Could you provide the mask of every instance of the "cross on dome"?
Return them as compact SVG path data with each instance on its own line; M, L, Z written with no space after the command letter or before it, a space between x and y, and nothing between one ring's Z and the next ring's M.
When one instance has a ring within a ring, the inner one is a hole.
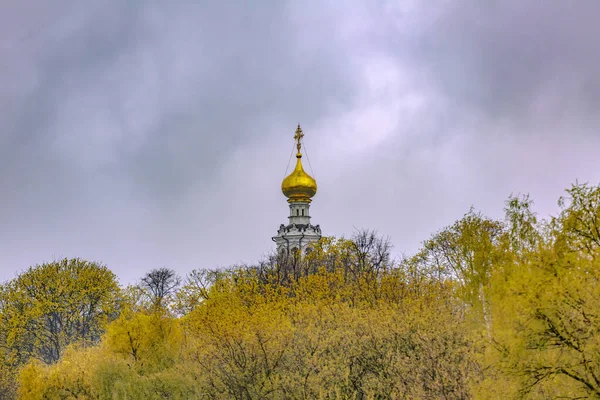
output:
M299 124L293 136L297 143L296 146L298 151L296 156L297 158L296 166L293 172L284 179L282 183L282 190L290 203L295 202L310 202L312 197L316 194L317 186L314 179L304 171L301 160L302 156L301 151L301 141L304 136L304 134Z
M297 157L301 157L300 148L301 150L301 141L304 136L303 132L300 126L300 124L298 124L298 126L295 132L294 139L296 139L297 143L297 148L298 154L297 152Z

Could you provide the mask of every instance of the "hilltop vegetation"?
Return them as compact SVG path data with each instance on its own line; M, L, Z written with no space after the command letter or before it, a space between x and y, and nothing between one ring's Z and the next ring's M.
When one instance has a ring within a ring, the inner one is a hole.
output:
M417 254L401 260L390 260L391 243L370 231L357 232L351 239L325 238L306 258L271 256L257 264L222 270L194 270L181 281L171 269L150 270L137 286L120 288L113 273L102 265L81 260L63 260L30 268L0 288L0 398L34 399L399 399L600 398L600 187L575 184L559 202L560 214L547 220L537 220L528 196L508 198L503 220L493 220L471 210L455 223L430 236Z

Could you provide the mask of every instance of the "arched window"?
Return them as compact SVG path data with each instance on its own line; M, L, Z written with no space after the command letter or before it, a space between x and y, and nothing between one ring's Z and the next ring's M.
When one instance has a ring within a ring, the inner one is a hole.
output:
M299 216L299 209L296 209L296 215Z
M302 216L306 215L304 213L304 209L302 209Z

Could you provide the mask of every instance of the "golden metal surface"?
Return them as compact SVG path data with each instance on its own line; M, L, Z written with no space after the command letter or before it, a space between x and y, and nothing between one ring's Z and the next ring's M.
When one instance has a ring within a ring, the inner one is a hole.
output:
M302 156L301 151L301 140L304 135L299 124L294 136L297 142L297 161L294 171L283 180L282 185L282 193L288 198L288 202L310 202L312 197L316 194L317 188L316 181L304 171L301 160Z
M304 135L301 128L299 124L298 125L297 129L295 132L294 139L296 139L297 143L297 157L301 157L301 152L300 154L301 146L301 141L304 136Z

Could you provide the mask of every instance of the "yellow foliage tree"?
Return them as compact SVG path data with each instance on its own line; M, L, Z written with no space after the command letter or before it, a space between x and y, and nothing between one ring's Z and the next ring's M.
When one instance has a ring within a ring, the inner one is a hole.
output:
M9 377L2 376L3 385L10 385L18 368L32 358L38 359L45 363L53 363L59 360L67 346L73 343L95 343L99 340L104 328L108 322L116 317L118 310L119 287L114 273L102 265L78 259L64 260L32 267L2 287L0 294L0 353L3 363L3 369L10 369Z
M494 307L493 343L488 352L489 373L479 390L482 398L494 398L501 393L505 397L524 397L534 399L600 397L600 317L597 312L600 308L600 245L598 233L600 229L600 187L590 187L586 185L574 185L569 191L570 201L560 200L561 214L548 223L518 260L516 267L507 272L499 270L492 279L494 301L501 306Z
M472 211L430 238L419 253L397 264L391 260L389 242L371 232L359 232L351 239L323 238L309 255L286 257L276 255L256 265L221 271L193 271L173 298L177 313L172 313L164 306L145 307L142 293L132 287L124 293L130 306L121 308L120 316L108 325L99 345L61 347L60 360L50 366L34 359L20 371L20 398L113 399L350 399L412 398L421 399L600 398L600 187L574 185L560 202L561 214L549 221L538 221L527 196L508 198L503 221L492 220ZM18 329L29 326L21 321L37 321L43 315L24 303L10 285L2 288L0 303L3 313L2 343L16 342ZM10 347L3 346L0 356L10 361L15 354Z

